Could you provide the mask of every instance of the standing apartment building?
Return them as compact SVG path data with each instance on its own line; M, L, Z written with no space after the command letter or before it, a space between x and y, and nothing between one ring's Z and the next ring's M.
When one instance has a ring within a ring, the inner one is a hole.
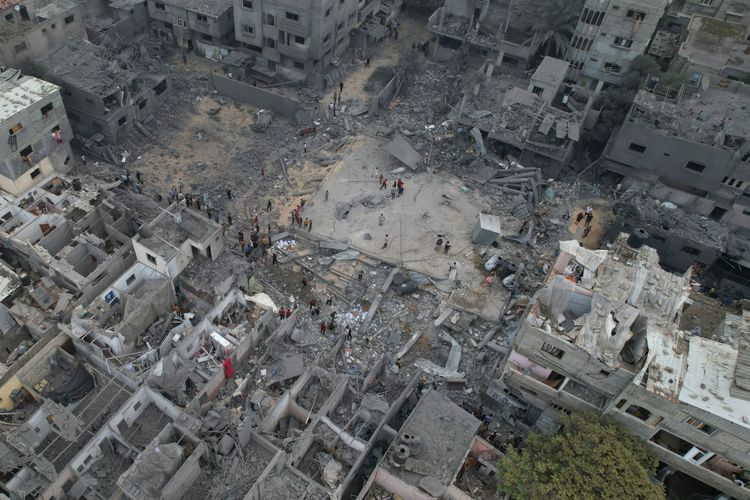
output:
M0 54L0 65L7 67L24 67L35 60L44 56L52 49L70 39L87 39L79 0L55 0L50 2L41 0L8 0L0 3Z
M322 74L335 58L349 46L353 30L365 24L384 7L396 9L395 5L402 2L384 2L374 0L234 0L234 26L236 38L243 46L257 54L255 70L271 79L282 67L300 75ZM386 34L384 25L380 37Z
M715 18L720 20L742 24L746 26L750 23L750 0L685 0L679 13L690 16L696 15Z
M527 308L509 354L504 363L500 387L508 401L529 408L528 414L540 417L536 423L558 419L559 412L588 411L613 418L643 440L661 463L660 477L676 472L693 478L734 498L750 499L750 381L745 374L750 366L750 316L728 314L714 330L695 328L701 308L687 309L697 297L689 298L691 271L679 276L662 270L655 250L643 245L643 239L622 233L610 250L587 250L576 241L560 242L561 251L544 284Z
M578 81L599 89L606 84L619 85L622 75L626 72L631 61L645 52L661 18L665 12L670 0L587 0L577 22L571 43L567 50L565 59L571 63L570 76Z
M2 123L2 129L7 136L5 140L0 141L0 189L16 196L28 190L55 172L64 172L69 170L71 151L69 142L72 137L72 131L64 108L59 86L30 76L22 75L20 71L11 69L0 74L0 119Z
M204 55L215 47L232 43L234 39L234 25L232 17L232 0L148 0L148 12L151 19L152 30L157 37L164 39L179 46L184 50L195 50Z

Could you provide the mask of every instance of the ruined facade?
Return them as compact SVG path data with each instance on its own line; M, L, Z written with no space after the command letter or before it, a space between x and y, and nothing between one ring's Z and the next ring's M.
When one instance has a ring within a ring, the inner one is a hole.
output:
M71 156L70 141L73 136L60 92L60 88L55 85L30 76L23 75L17 70L10 69L0 74L0 114L3 130L7 130L7 140L0 143L0 156L2 160L2 169L0 169L0 188L12 195L16 196L30 189L36 184L56 172L64 173L72 166L70 162Z
M694 15L710 17L725 21L741 24L747 26L750 22L750 2L746 0L686 0L682 4L680 13L690 16Z
M0 13L0 63L4 66L28 68L29 64L46 55L49 51L71 39L86 40L86 35L80 2L76 0L55 0L51 1L37 0L12 0L3 3Z
M55 49L38 62L39 71L47 79L61 86L66 109L76 135L85 138L101 134L101 140L108 143L115 143L121 138L121 134L144 121L171 92L171 83L166 68L160 63L137 51L135 47L128 47L121 50L116 62L109 59L114 56L103 48L86 41L67 43Z
M739 354L746 344L750 327L750 318L728 314L716 331L690 335L683 329L682 312L688 305L690 271L681 277L660 269L655 251L638 238L622 234L610 250L587 250L574 241L561 243L561 252L542 287L528 307L503 369L502 380L506 393L536 408L554 420L558 411L592 411L612 417L642 439L667 468L687 474L729 495L741 498L749 496L747 488L733 479L749 468L750 426L747 415L748 401L744 376L744 355Z
M218 46L232 42L234 38L234 27L232 15L232 0L148 0L148 10L151 21L151 28L155 35L179 46L184 50L195 50L201 53L206 54L206 46Z
M660 19L664 14L669 0L641 0L613 1L587 0L576 25L571 43L566 52L565 59L571 63L570 77L600 88L605 84L618 84L622 74L626 72L631 61L645 52Z

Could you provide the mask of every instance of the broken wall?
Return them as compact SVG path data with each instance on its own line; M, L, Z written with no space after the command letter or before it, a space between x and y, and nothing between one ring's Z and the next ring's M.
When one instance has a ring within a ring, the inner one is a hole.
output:
M319 103L303 103L261 88L236 80L212 73L213 87L220 93L240 102L246 103L260 108L269 109L282 114L296 123L306 123L323 116L324 112Z

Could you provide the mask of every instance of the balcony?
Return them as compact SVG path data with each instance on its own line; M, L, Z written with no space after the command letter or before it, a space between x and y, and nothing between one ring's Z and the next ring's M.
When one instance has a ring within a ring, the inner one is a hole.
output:
M277 49L280 53L296 59L305 60L308 56L311 47L307 46L301 47L294 44L286 45L280 43L277 45Z

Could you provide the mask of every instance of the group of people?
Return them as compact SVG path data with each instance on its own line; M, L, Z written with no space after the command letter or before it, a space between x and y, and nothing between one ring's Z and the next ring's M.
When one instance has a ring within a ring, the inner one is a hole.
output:
M301 213L305 206L306 200L302 197L299 204L295 206L291 213L291 221L292 227L295 223L298 227L303 228L310 232L312 227L313 222L311 218L302 218Z
M404 189L405 183L401 178L396 179L391 186L391 199L395 199L396 196L400 196L404 193ZM380 190L388 188L388 179L380 173L379 180Z
M435 244L434 251L438 252L442 249L444 255L448 255L448 253L451 247L451 242L446 239L444 244L443 236L438 236L438 237Z

